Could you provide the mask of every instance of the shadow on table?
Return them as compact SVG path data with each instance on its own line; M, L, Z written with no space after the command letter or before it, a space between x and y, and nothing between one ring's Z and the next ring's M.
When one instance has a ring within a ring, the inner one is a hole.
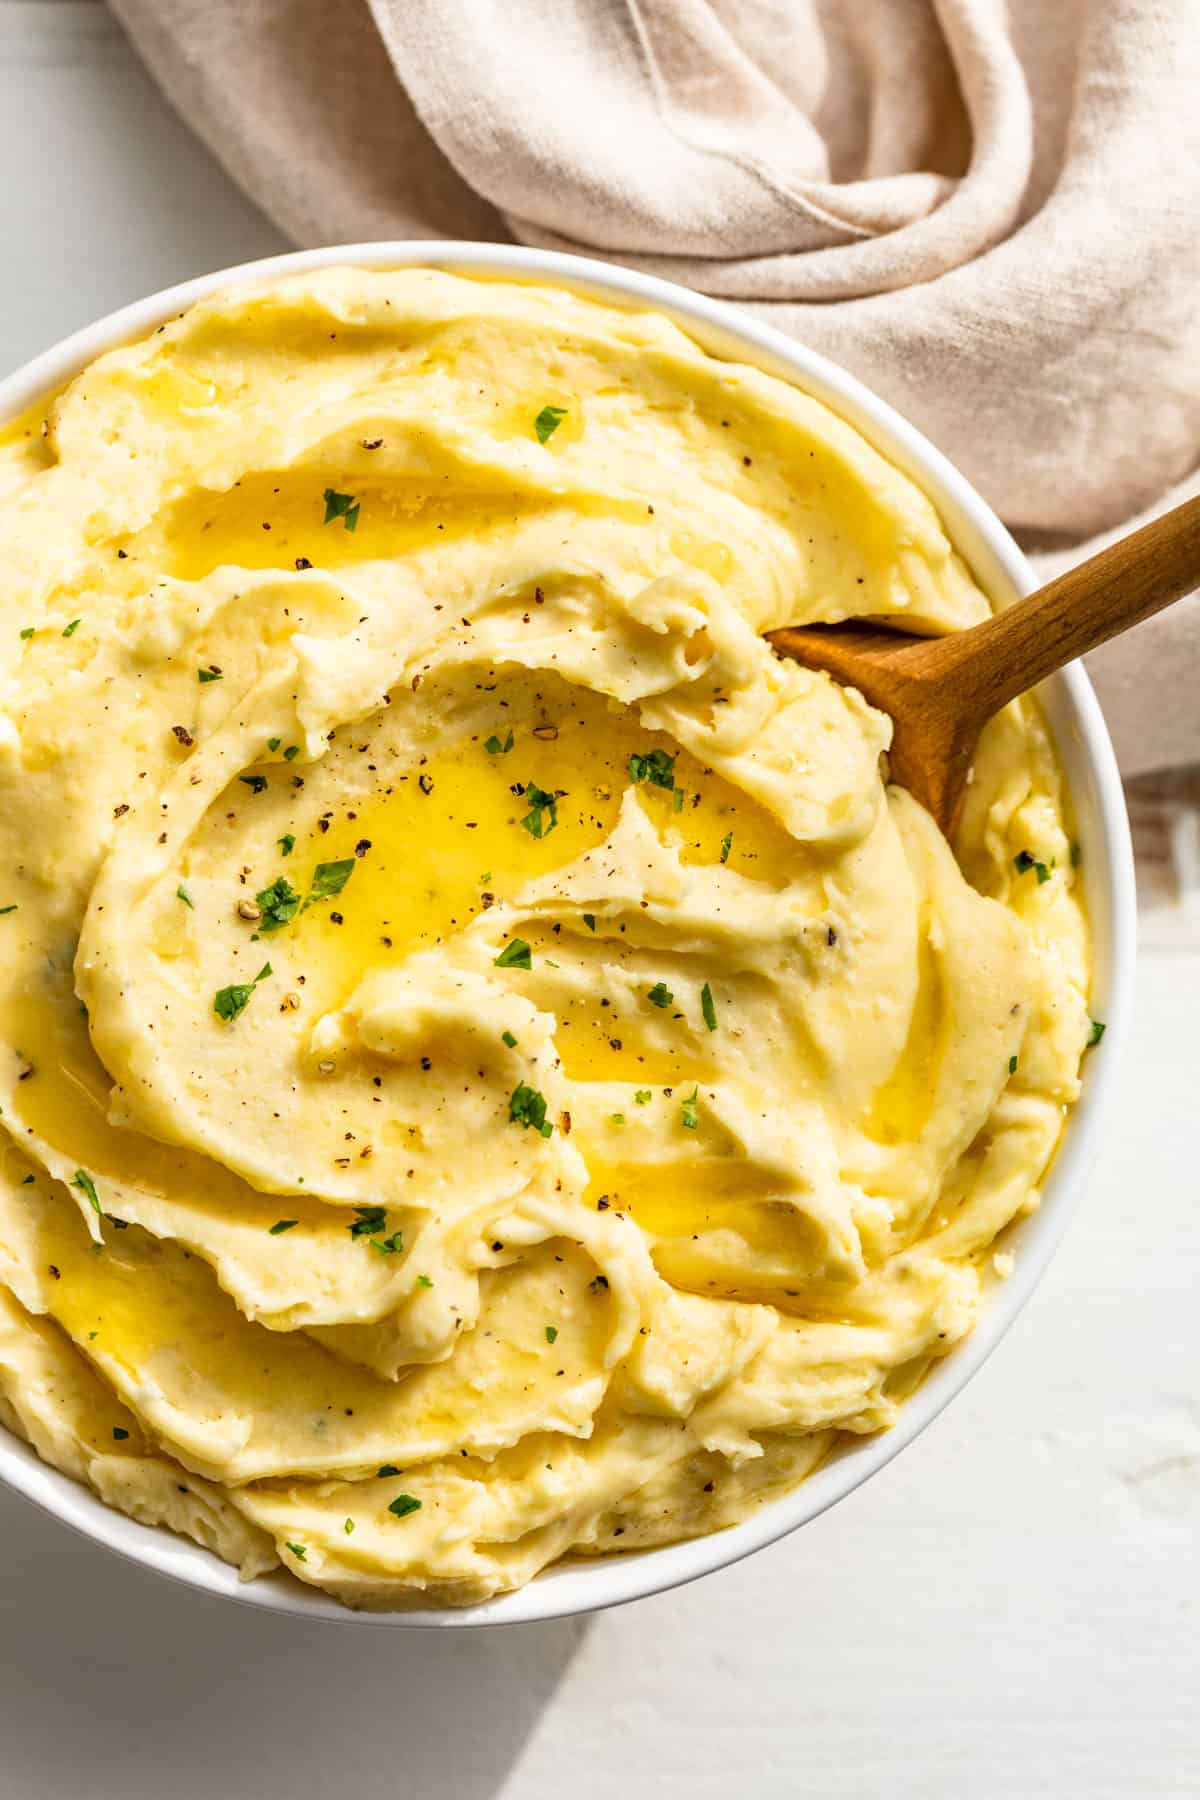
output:
M0 1618L0 1727L6 1800L80 1793L92 1800L162 1800L162 1795L297 1800L328 1794L374 1800L400 1792L459 1800L488 1800L500 1791L583 1639L587 1621L565 1621L495 1630L401 1631L285 1619L198 1595L85 1542L12 1495L0 1494L0 1560L4 1592Z

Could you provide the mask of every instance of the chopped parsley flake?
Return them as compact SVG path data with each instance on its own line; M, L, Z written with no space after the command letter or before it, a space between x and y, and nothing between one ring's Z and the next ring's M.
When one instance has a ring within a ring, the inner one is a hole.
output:
M356 1220L347 1228L352 1238L356 1239L365 1237L371 1247L381 1254L388 1255L400 1253L403 1248L402 1231L398 1229L388 1237L378 1236L386 1231L386 1209L381 1205L355 1206Z
M357 859L353 858L319 864L315 868L309 893L304 902L304 910L318 901L336 896L342 892L355 868Z
M596 927L596 922L595 915L590 913L585 913L582 915L584 923L591 932L595 933Z
M610 1115L610 1122L616 1125L624 1125L626 1122L626 1117L622 1112L617 1112Z
M1094 1019L1090 1020L1090 1028L1087 1043L1088 1048L1094 1047L1100 1043L1107 1029L1106 1022Z
M389 1505L387 1510L399 1518L402 1518L422 1508L422 1501L409 1494L400 1494Z
M176 898L190 908L194 909L194 902L184 886L181 884L177 887L176 894Z
M674 764L676 759L660 748L646 753L634 753L629 757L629 776L634 784L646 782L668 790L675 788Z
M75 1171L71 1184L83 1193L98 1216L102 1218L105 1216L99 1199L93 1178L88 1172L80 1168Z
M385 1463L378 1468L377 1475L380 1478L386 1478L398 1476L401 1472L399 1467L389 1463Z
M546 405L539 413L534 422L534 429L538 442L544 445L557 429L562 421L567 415L567 409Z
M129 1439L129 1431L125 1428L117 1426L113 1427L112 1434L114 1440L121 1441Z
M33 638L35 634L35 628L31 627L21 628L18 636L23 640L28 640Z
M1018 1065L1018 1059L1015 1054L1009 1058L1008 1069L1009 1074L1012 1075L1016 1073Z
M416 1279L416 1285L430 1290L434 1286L431 1278L424 1274L419 1274Z
M284 759L289 762L295 759L299 754L300 746L296 744L291 744L286 747L284 751Z
M1018 872L1022 874L1032 869L1036 871L1038 885L1040 885L1050 880L1050 869L1045 863L1033 857L1029 851L1022 849L1014 858L1014 865Z
M494 966L503 967L515 967L529 970L532 966L531 949L526 941L518 937L511 940L494 960Z
M643 1105L649 1102L652 1097L652 1091L647 1089L640 1089L635 1091L634 1097L636 1104Z
M650 1003L659 1008L664 1009L671 1004L674 998L673 992L667 988L664 982L660 981L649 989L646 996Z
M676 787L674 791L674 800L673 809L676 814L680 813L683 808L685 796L682 788Z
M10 914L18 909L18 903L12 903L0 908L0 916Z
M81 618L76 618L69 623L63 630L61 635L65 638L70 638L75 632L82 621Z
M347 1228L352 1238L369 1235L383 1230L386 1225L386 1209L381 1205L355 1206L356 1220Z
M281 875L254 896L262 915L258 928L263 933L273 932L282 928L294 919L300 907L300 894L291 887L287 879Z
M294 1219L281 1219L269 1228L269 1235L281 1235L289 1231L297 1226L298 1221Z
M287 856L291 854L295 845L295 838L293 834L288 833L277 840L278 845L282 855Z
M545 1328L545 1337L548 1344L553 1345L557 1339L558 1333L557 1327L548 1324Z
M238 1017L247 1005L256 986L264 979L272 973L271 965L266 963L251 983L233 984L217 991L214 997L214 1012L224 1021L231 1022Z
M282 741L280 737L276 736L267 740L267 747L269 751L273 752L278 750Z
M733 837L732 830L726 834L721 843L720 850L720 861L723 865L727 863L731 849Z
M352 1518L348 1517L344 1520L343 1530L346 1535L351 1535L355 1529L355 1522Z
M323 523L328 524L340 518L346 530L352 532L356 529L361 504L351 495L340 493L331 488L325 488L323 496L326 508Z
M291 1542L285 1542L285 1548L296 1558L301 1561L306 1561L306 1547L297 1543Z
M502 1035L502 1042L506 1044L509 1048L516 1048L518 1041L514 1034L509 1030L505 1030Z
M706 981L701 991L701 1004L704 1021L709 1031L715 1031L717 1027L716 1011L710 986Z
M495 756L509 753L513 747L514 741L513 731L509 730L503 743L498 736L493 734L485 742L484 747L488 754Z
M261 774L239 775L239 781L250 787L253 793L258 794L265 790L268 785L267 778Z
M223 672L215 666L197 669L198 683L205 684L223 679Z
M698 1123L698 1087L694 1087L692 1095L681 1100L681 1117L684 1128L691 1129L697 1129Z
M555 795L547 792L531 782L526 785L525 798L529 801L531 810L520 820L521 825L537 840L549 834L557 825L557 800ZM544 816L548 812L548 824Z
M546 1140L552 1135L553 1127L546 1119L546 1100L540 1091L521 1083L514 1089L509 1101L509 1119L525 1128L533 1128Z

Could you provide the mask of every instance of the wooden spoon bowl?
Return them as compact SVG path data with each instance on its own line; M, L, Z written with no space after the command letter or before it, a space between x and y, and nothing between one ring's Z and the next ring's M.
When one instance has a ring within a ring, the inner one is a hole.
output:
M1194 498L1118 541L982 624L941 638L919 637L860 623L780 629L767 635L776 651L860 691L870 704L892 716L894 731L889 757L891 778L922 803L947 835L954 831L978 738L985 724L1000 708L1062 667L1200 586L1200 498Z

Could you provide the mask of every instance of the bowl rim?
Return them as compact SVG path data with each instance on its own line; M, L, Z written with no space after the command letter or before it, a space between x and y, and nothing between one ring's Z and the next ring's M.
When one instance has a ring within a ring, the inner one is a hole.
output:
M30 1446L0 1427L0 1481L91 1540L196 1589L293 1617L400 1627L473 1627L549 1620L598 1611L673 1588L730 1565L808 1523L874 1475L918 1437L977 1371L1013 1323L1042 1277L1081 1195L1117 1079L1131 1015L1136 943L1136 901L1132 847L1120 776L1103 716L1083 667L1076 662L1037 690L1067 776L1084 851L1083 874L1092 930L1092 993L1107 1023L1104 1055L1090 1060L1036 1212L1019 1226L1019 1253L1011 1279L991 1285L975 1327L906 1401L892 1429L846 1444L802 1484L765 1505L739 1526L660 1548L555 1564L521 1588L472 1607L384 1612L352 1611L321 1591L278 1573L247 1582L209 1550L110 1508L88 1489L40 1460ZM827 404L923 488L983 590L1002 606L1036 586L1032 569L1006 528L960 472L901 414L837 364L733 305L604 261L525 247L458 241L383 241L317 247L240 264L184 281L118 309L60 341L0 380L0 424L10 421L106 351L130 342L217 290L343 265L372 269L420 267L557 285L624 309L662 311L713 354L774 373Z

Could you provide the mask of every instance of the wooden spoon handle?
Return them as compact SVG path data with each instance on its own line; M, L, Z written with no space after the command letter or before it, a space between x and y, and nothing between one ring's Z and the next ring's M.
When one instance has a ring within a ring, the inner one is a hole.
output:
M1192 498L1063 574L989 621L937 642L939 674L965 684L980 722L1069 662L1147 618L1200 585L1200 499Z

